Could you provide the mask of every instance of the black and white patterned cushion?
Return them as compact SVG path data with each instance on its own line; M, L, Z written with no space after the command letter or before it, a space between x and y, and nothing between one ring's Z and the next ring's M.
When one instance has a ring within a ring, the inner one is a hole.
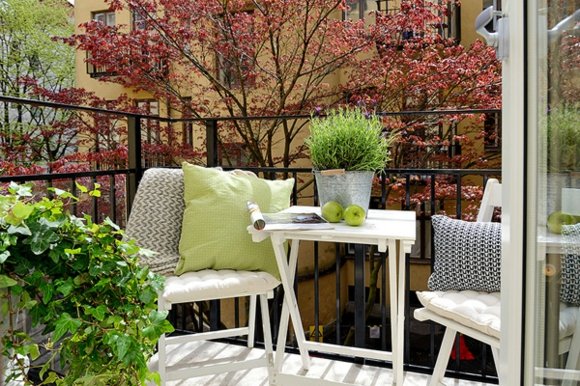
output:
M500 290L501 240L501 224L489 222L468 222L449 218L445 216L435 215L432 220L434 235L434 269L428 281L429 290L469 290L491 292L496 292Z
M562 262L562 270L560 296L561 301L567 303L580 306L580 223L572 225L562 225L563 248L564 256Z
M164 275L172 275L179 259L179 252L178 248L181 230L184 208L183 190L184 192L183 173L181 169L153 168L145 171L138 188L132 207L131 214L126 225L126 236L136 239L139 246L155 251L157 254L149 258L144 258L142 263L148 266L154 272Z

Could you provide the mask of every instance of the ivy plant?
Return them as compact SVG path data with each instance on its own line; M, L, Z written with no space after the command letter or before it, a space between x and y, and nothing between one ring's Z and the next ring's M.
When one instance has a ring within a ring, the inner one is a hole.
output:
M141 256L152 252L139 248L134 241L125 239L122 229L108 219L100 223L93 222L89 216L78 217L67 212L68 204L78 199L68 192L51 188L50 197L34 198L31 192L31 187L12 183L0 198L0 304L5 332L0 343L3 355L15 364L17 370L8 375L8 379L19 377L29 385L24 358L36 359L42 350L48 352L50 358L59 357L62 370L57 373L51 369L49 360L39 369L45 383L64 385L140 385L150 381L159 383L159 375L148 370L148 360L153 355L159 336L174 329L166 319L167 313L158 311L156 306L157 294L163 287L163 278L138 263ZM42 343L34 342L28 334L14 325L15 315L23 310L29 316L33 327L42 326L48 339ZM99 195L98 187L92 191L78 185L82 194Z

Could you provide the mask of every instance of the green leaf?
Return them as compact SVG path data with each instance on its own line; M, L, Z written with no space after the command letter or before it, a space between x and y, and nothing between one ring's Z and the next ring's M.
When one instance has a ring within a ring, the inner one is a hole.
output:
M30 185L26 185L18 184L14 182L11 182L9 186L9 191L13 194L20 197L31 197L32 195L32 189Z
M0 264L4 263L10 256L10 250L9 252L8 250L1 253L0 254Z
M107 307L104 305L99 305L98 307L94 308L90 308L90 307L86 309L87 314L91 315L100 322L104 320L107 311Z
M67 333L75 333L82 324L80 320L73 318L67 313L63 313L60 317L55 323L55 328L53 338L54 341L58 341Z
M49 188L49 190L51 190L61 199L72 199L76 200L77 198L71 193L67 191L57 188Z
M56 383L60 378L59 377L55 372L50 372L40 385L48 385ZM49 369L50 363L51 362L47 362L43 367L43 371L41 371L40 376L42 377L46 371L47 370Z
M34 209L34 207L30 205L28 205L18 200L12 209L12 214L17 218L22 220L27 218L33 213Z
M88 192L88 188L87 188L79 183L77 182L75 182L76 188L82 193L86 193Z
M10 225L7 231L10 234L20 234L24 236L30 236L33 234L32 233L26 224L22 224L17 226L14 225Z
M69 295L75 287L73 283L72 279L69 279L57 287L57 291L61 293L65 297Z
M14 286L18 284L16 281L9 277L5 275L0 275L0 289L6 288Z

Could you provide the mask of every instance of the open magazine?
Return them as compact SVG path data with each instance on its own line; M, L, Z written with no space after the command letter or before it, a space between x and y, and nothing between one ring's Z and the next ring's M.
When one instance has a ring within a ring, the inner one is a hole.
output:
M259 230L271 231L276 230L298 230L321 229L332 229L333 225L317 214L312 212L310 213L301 213L283 212L285 211L274 213L261 213L258 206L254 203L248 202L248 209L250 213L251 221L254 229Z

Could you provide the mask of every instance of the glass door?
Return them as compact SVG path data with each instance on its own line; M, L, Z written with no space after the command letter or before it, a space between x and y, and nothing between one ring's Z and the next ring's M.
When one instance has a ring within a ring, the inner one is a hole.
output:
M578 0L533 0L527 2L525 30L526 42L526 104L525 108L526 128L523 139L526 143L525 158L525 246L524 250L526 273L524 308L525 312L524 385L580 385L580 370L578 356L580 349L580 244L580 15Z

